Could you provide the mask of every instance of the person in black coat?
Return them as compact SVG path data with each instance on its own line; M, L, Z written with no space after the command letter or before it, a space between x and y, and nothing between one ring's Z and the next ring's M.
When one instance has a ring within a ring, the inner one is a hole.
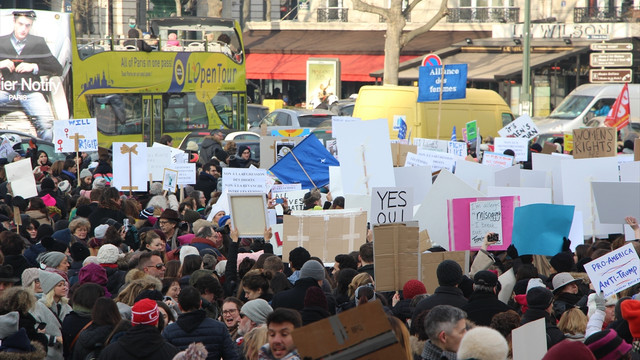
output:
M434 293L430 296L422 300L417 304L412 317L412 322L416 320L417 316L425 310L429 310L438 305L449 305L460 308L467 304L467 300L458 286L463 281L463 274L462 269L458 263L452 260L446 260L439 264L436 271L439 287L435 289Z
M178 302L183 312L175 323L169 324L162 333L163 337L181 351L186 349L192 342L202 342L208 352L207 359L211 360L216 359L238 359L237 349L230 336L226 326L221 322L207 317L206 312L200 309L201 303L200 292L193 287L188 286L183 288L178 296Z
M528 291L526 296L528 307L527 311L523 315L521 321L521 325L543 318L545 319L545 323L548 349L566 338L563 333L556 325L556 320L553 315L553 295L550 290L544 287L534 287Z
M311 286L307 291L304 300L304 308L300 311L302 319L303 326L327 318L331 315L328 309L327 299L322 289Z
M92 323L80 332L75 343L72 348L72 353L71 360L84 360L91 352L95 353L101 351L104 347L107 339L116 326L122 320L116 304L113 300L104 297L97 299L91 313Z
M471 296L468 303L461 307L467 314L469 320L473 321L476 325L483 326L490 326L492 318L496 314L513 309L498 299L497 295L499 292L499 284L497 275L490 271L484 270L475 274L474 279L474 291Z
M194 189L202 191L205 196L207 204L211 197L211 193L217 191L218 177L220 176L221 168L213 162L208 162L203 165L202 170L199 174L195 184Z
M73 341L80 332L92 319L92 315L91 311L97 299L104 296L105 293L103 287L94 283L87 283L80 286L74 291L72 299L73 309L64 319L62 323L63 351L65 358L69 358L71 356L73 349L72 345Z
M216 151L224 150L221 142L224 140L224 133L219 129L213 131L213 134L209 136L205 136L200 146L199 155L199 160L204 164L208 163L216 155Z
M323 265L314 260L309 260L304 263L300 271L300 277L291 289L282 291L273 296L272 305L274 309L281 307L284 307L301 311L304 307L304 301L307 291L311 287L316 287L320 288L325 276L325 271Z
M178 352L177 348L173 345L167 342L162 336L158 328L159 314L157 305L155 301L150 299L142 299L134 304L132 308L132 327L119 337L117 341L113 342L101 351L99 358L101 360L119 360L140 359L171 360Z
M121 209L121 201L119 193L116 188L108 187L103 192L97 209L89 215L88 219L91 224L91 231L90 235L93 236L93 232L98 225L105 224L110 219L115 220L118 224L123 224L124 219L126 218L126 214Z
M4 257L4 261L3 265L11 265L12 271L12 277L18 279L16 285L21 285L21 281L20 279L21 275L26 268L30 267L28 261L22 254L25 243L21 236L16 233L5 231L0 236L0 249Z

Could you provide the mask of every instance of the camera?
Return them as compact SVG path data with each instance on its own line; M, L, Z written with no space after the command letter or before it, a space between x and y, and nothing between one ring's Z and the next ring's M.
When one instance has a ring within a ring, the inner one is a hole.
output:
M215 231L221 234L228 235L230 233L230 229L229 226L223 226L214 229Z
M499 240L499 235L495 233L491 233L490 235L489 233L488 240L490 242L498 242Z

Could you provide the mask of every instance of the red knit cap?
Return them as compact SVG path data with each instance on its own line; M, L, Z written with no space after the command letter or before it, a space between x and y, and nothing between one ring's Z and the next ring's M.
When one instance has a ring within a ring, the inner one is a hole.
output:
M131 311L132 313L132 325L148 325L157 326L159 318L159 314L157 305L156 301L149 299L142 299L134 304Z
M403 288L403 295L404 299L413 299L416 295L426 294L427 292L426 288L424 284L418 280L413 279L406 282Z
M564 340L550 348L549 350L541 360L559 360L572 359L593 360L597 359L595 357L589 348L579 341Z
M629 300L623 301L620 305L622 316L628 323L629 328L633 338L640 338L640 300Z

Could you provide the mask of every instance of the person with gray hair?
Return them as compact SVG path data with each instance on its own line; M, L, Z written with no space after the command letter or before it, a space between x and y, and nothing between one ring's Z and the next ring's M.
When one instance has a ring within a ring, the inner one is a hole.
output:
M424 323L425 332L429 339L425 344L421 356L422 360L455 360L457 356L456 354L459 348L462 339L466 332L466 320L467 316L465 312L459 308L448 305L438 305L431 309L425 318Z

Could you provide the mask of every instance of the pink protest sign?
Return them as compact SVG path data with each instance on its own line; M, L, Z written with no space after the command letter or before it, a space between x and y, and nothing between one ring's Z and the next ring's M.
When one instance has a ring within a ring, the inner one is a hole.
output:
M480 249L482 242L477 240L486 233L481 229L487 229L490 231L500 233L500 240L498 244L490 246L488 250L506 250L511 243L514 214L514 209L520 205L519 196L504 196L500 197L485 197L450 199L447 202L448 212L449 246L450 251L476 250ZM501 228L496 230L491 228L497 224ZM498 204L499 208L492 209L492 205Z

